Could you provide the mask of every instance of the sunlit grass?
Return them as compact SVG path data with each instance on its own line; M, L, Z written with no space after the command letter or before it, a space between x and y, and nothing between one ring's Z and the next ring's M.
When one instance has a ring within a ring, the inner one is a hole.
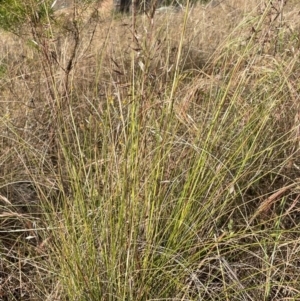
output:
M247 11L240 1L232 1L222 29L217 18L211 10L220 33L202 33L199 24L214 26L207 18L209 11L199 7L176 15L172 18L137 16L134 36L130 28L131 20L129 16L84 17L76 24L66 15L56 23L51 21L47 30L58 39L38 35L36 43L49 42L48 48L39 52L23 40L9 41L23 47L26 54L23 62L17 61L18 53L4 55L1 82L3 99L1 120L1 180L0 185L1 215L1 267L4 272L0 276L6 278L4 297L12 300L60 300L282 300L287 297L294 301L299 297L300 283L298 275L299 232L298 195L299 170L298 59L295 53L298 43L294 33L277 15L283 8L276 9L271 5L252 10L253 3L249 4L248 12L237 21L232 6ZM229 32L222 36L225 26ZM205 42L204 35L213 42Z

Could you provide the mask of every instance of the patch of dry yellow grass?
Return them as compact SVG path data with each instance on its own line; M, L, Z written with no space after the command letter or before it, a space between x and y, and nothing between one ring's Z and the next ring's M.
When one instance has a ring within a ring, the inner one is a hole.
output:
M77 5L75 6L71 4L63 8L56 10L55 13L56 16L60 16L62 15L66 17L70 17L74 15L74 8L75 10L75 14L78 14L81 18L85 19L89 17L92 13L98 12L102 17L111 14L113 10L113 1L108 0L104 0L97 3L96 3L84 6Z
M78 7L74 13L74 8L69 7L55 12L53 23L46 30L53 35L49 39L42 36L40 41L36 41L31 37L18 37L4 33L0 42L1 77L0 82L0 140L2 144L0 149L1 187L6 187L8 182L30 181L31 177L35 178L41 187L55 193L58 189L57 179L65 176L56 171L61 167L56 164L61 155L57 149L57 140L56 115L59 109L65 123L78 128L78 136L98 125L104 107L111 103L113 114L121 125L118 105L127 104L132 94L131 83L132 59L136 64L136 72L140 72L147 62L149 69L139 78L140 82L138 100L144 105L142 113L148 119L149 108L157 108L158 114L161 105L166 100L165 89L170 83L178 49L179 39L185 15L184 11L167 16L157 15L152 21L145 15L137 15L136 39L133 41L131 16L119 16L115 19L111 13L113 6L112 1L106 0L97 6ZM182 60L179 62L187 81L183 80L176 95L175 112L177 117L184 126L187 142L191 135L197 135L197 123L202 115L201 103L205 95L211 95L221 88L224 78L221 70L219 75L213 74L205 63L217 61L226 48L236 44L236 49L244 44L252 33L252 26L246 25L249 20L256 26L255 20L264 1L225 0L215 7L207 5L197 5L188 12L187 28L184 39ZM257 88L257 78L265 76L279 65L288 68L284 63L285 56L298 54L298 48L291 49L288 44L283 43L287 49L278 56L266 52L259 55L247 65L246 58L239 67L236 74L231 75L231 85L227 96L235 98L235 90L245 70L253 72L245 88L250 94L253 87ZM283 24L288 32L296 38L299 28L299 14L300 4L296 1L289 3L283 13ZM79 39L70 76L70 93L67 98L62 91L67 67L74 50L78 29ZM285 116L283 110L277 113L287 132L294 126L294 116ZM239 55L237 50L236 57L228 55L228 68L234 67ZM287 79L291 82L290 89L291 103L298 98L294 93L293 79ZM245 117L241 122L247 122L251 104L245 104ZM80 20L77 30L71 23L73 17ZM273 34L266 25L264 29L270 38ZM72 107L74 116L70 116L69 103ZM97 148L96 144L91 146L91 153ZM31 251L42 242L38 240ZM117 124L116 131L119 136L118 131L122 126ZM0 191L4 198L8 198L5 192ZM60 129L65 135L68 129ZM141 83L150 85L144 88ZM101 136L94 139L101 141ZM288 123L283 121L292 120Z

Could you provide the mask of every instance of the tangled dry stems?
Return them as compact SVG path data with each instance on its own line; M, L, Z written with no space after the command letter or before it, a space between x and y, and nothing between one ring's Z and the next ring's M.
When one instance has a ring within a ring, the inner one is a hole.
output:
M112 292L130 296L136 300L155 297L166 298L218 300L281 300L285 298L297 298L299 288L298 269L299 242L297 235L299 221L298 194L299 161L298 44L295 32L299 27L294 7L289 3L285 8L260 6L249 14L257 2L227 1L215 8L195 7L189 15L179 65L180 72L173 100L168 98L175 72L178 50L178 32L182 32L184 13L175 14L170 18L138 16L136 32L132 34L130 17L103 15L85 10L74 22L72 14L60 13L48 29L51 35L44 37L38 30L31 45L6 33L2 43L1 92L3 101L1 105L1 226L1 283L0 296L5 300L41 300L50 299L65 300L79 295L106 300ZM87 249L96 257L91 263L105 271L103 282L91 273L92 268L81 256ZM174 114L170 117L167 112L167 101L174 101ZM67 269L76 263L81 267L77 270ZM135 243L129 246L128 237L135 237ZM125 269L136 282L126 279ZM110 259L115 265L114 270L108 268ZM107 259L104 244L111 250ZM81 237L76 228L85 229ZM120 281L131 285L123 288ZM98 237L92 243L88 237ZM129 251L135 256L126 258ZM176 274L176 282L169 282ZM83 242L78 246L77 237Z

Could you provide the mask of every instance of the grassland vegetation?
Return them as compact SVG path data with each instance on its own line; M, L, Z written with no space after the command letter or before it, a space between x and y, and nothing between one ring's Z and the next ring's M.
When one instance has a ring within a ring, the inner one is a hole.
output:
M0 300L76 300L80 301L139 300L298 300L300 296L299 230L300 220L300 160L299 155L300 125L299 4L295 1L224 0L215 6L196 4L176 13L156 14L155 9L148 14L132 15L113 14L109 2L79 4L54 12L45 8L41 17L32 22L31 11L20 8L22 18L1 24L0 59ZM17 1L6 1L6 5L16 5ZM10 24L18 24L17 31Z

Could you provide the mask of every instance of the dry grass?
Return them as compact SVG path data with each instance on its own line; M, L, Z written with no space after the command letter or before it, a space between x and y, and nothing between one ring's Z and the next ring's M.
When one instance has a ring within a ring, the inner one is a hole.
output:
M140 15L136 17L136 27L133 32L131 16L111 15L111 4L107 1L100 5L63 9L55 13L46 23L24 31L20 38L4 32L0 43L0 143L0 300L298 300L300 293L299 262L299 83L299 3L290 0L283 8L281 0L267 6L266 1L225 0L215 7L200 5L175 14Z

